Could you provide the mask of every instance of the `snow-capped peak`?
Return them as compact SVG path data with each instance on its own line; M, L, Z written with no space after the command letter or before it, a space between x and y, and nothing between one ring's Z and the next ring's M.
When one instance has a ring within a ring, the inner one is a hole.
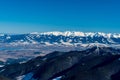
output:
M72 31L67 31L63 32L57 31L52 31L54 32L49 32L39 33L42 35L51 35L60 36L58 35L67 36L77 36L86 37L90 36L91 37L96 36L100 37L98 36L102 36L106 38L111 38L112 37L116 38L120 38L120 34L112 33L114 34L110 33L96 32L86 32Z
M59 36L57 35L68 36L84 36L86 35L82 32L73 32L67 31L63 32L55 31L53 32L48 32L42 33L40 34L48 35L52 35Z
M56 35L54 36L62 35L64 33L57 31L53 31L55 32L45 32L40 34L43 35Z
M62 45L60 44L71 45L77 45L84 44L95 43L110 44L120 44L120 34L115 33L111 33L95 32L86 32L72 31L68 31L62 32L58 31L55 31L51 32L47 32L41 33L35 32L28 34L17 34L13 35L5 34L6 35L2 34L0 36L0 43L11 43L9 44L14 43L19 44L23 43L21 44L27 44L25 43L30 44L28 43L38 44L53 45L53 44L60 45L58 44Z

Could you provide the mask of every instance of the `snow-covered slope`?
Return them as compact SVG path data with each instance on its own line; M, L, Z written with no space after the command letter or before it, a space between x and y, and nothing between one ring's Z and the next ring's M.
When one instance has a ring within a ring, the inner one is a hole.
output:
M56 31L57 32L52 32L38 33L36 32L28 34L18 34L14 35L4 34L0 34L0 43L18 44L31 44L29 43L36 44L51 45L78 45L82 44L95 43L110 44L120 44L120 34L114 33L109 33L105 34L107 33L98 32L94 33L90 32L85 33L83 32L72 32L68 31L64 32L60 32Z

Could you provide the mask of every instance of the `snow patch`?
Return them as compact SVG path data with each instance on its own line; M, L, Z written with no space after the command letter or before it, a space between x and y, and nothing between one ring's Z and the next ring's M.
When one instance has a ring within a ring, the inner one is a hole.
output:
M62 76L58 76L60 77L57 77L51 80L61 80Z
M34 73L28 73L28 74L20 76L19 76L15 79L20 80L30 80L32 78L33 74Z

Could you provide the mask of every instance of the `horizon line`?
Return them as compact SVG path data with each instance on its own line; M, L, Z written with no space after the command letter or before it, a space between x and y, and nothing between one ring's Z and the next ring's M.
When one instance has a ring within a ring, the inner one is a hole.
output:
M48 33L52 32L50 33L55 32L62 32L60 33L69 32L76 32L89 33L100 33L111 34L109 33L116 34L120 34L120 33L111 32L107 32L97 31L73 31L75 30L71 31L70 30L68 31L69 30L63 31L59 31L55 30L57 31L44 31L40 32L42 31L38 32L40 31L27 32L17 32L19 33L13 32L0 32L0 34L39 34L44 33Z

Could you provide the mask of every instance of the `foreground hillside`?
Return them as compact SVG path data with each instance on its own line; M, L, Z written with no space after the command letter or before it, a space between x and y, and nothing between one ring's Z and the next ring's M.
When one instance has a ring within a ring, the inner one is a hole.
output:
M109 47L99 47L95 46L88 49L81 51L60 52L58 52L56 51L45 56L41 57L37 57L28 61L24 63L19 63L8 65L5 66L0 68L0 76L1 74L0 80L38 80L119 80L120 74L120 50Z

